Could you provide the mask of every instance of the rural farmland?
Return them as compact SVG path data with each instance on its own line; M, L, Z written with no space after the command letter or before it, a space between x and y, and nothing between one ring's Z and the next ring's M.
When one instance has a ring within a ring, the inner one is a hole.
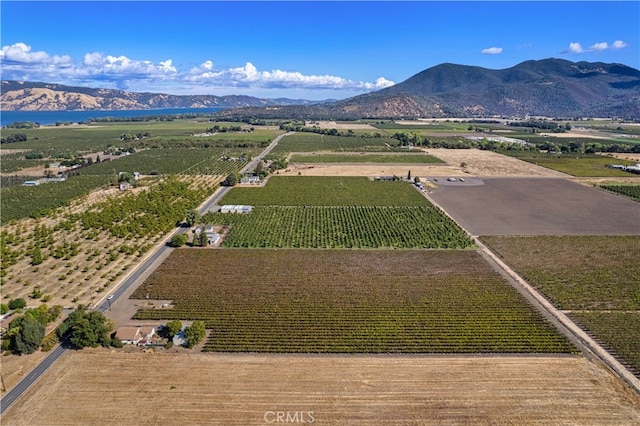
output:
M49 424L69 424L71 415L60 409L69 401L84 401L75 418L87 423L113 423L116 411L134 416L143 400L154 413L137 424L154 423L177 411L190 423L226 424L232 418L246 424L261 424L268 410L311 412L317 422L425 421L436 418L446 422L528 423L537 422L634 424L640 417L638 395L535 307L481 255L471 236L476 236L554 304L637 372L637 348L622 336L624 330L638 330L636 268L639 204L631 196L637 187L632 177L623 180L628 187L614 193L603 180L603 189L578 183L566 174L495 152L472 149L404 149L383 129L353 128L365 136L334 136L300 132L284 137L268 161L299 160L270 171L264 182L231 187L218 204L253 206L249 214L210 212L198 217L199 224L225 228L223 240L213 248L184 246L174 250L130 290L131 298L117 300L108 315L117 321L116 326L162 325L174 319L205 322L208 337L196 350L172 347L109 349L88 349L67 354L2 417L9 424L42 424L44 419L56 419ZM226 134L218 140L191 135L200 124L181 124L173 135L170 123L160 123L155 137L133 142L139 149L134 155L87 167L83 177L104 176L112 182L115 164L150 173L135 188L123 192L105 187L40 219L16 217L3 226L3 259L11 269L3 278L3 291L34 303L34 282L52 301L70 308L107 296L183 218L187 211L216 191L219 183L242 167L263 147L262 135ZM11 355L2 367L18 371L25 361ZM98 401L95 390L102 387L124 389ZM26 242L37 236L43 263L32 265L37 251ZM203 397L195 409L188 398L196 392ZM172 206L164 218L153 205ZM193 408L175 411L175 405Z

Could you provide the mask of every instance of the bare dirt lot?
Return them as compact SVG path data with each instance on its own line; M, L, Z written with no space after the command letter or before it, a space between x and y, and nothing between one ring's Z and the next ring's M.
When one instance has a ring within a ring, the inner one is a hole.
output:
M282 175L323 176L366 176L370 177L390 175L405 176L410 168L412 176L417 176L421 178L450 176L457 177L465 176L542 177L569 177L569 175L497 153L475 149L426 149L425 152L446 162L448 164L432 165L412 165L388 163L384 164L367 164L323 163L307 164L303 163L293 164L285 171L278 171ZM460 167L464 162L466 167Z
M475 149L426 149L427 153L441 159L450 165L458 168L462 163L466 164L464 171L471 175L482 176L500 176L507 177L511 176L532 177L568 177L569 175L529 163L515 158L492 152Z
M473 235L640 235L640 204L634 201L564 179L540 178L484 178L484 185L462 186L452 185L442 186L428 195L447 211L456 221Z
M581 357L527 357L320 356L163 354L127 353L99 349L69 353L28 392L19 403L9 409L2 420L3 425L135 424L198 425L226 424L274 424L280 411L297 417L297 423L340 424L526 424L632 425L640 423L640 398L617 380L608 370Z
M410 170L413 177L417 176L423 178L434 176L467 176L464 172L458 168L452 167L445 164L441 165L435 165L413 164L412 165L387 163L383 164L363 163L316 163L312 164L306 163L299 163L297 164L291 164L289 168L284 171L280 170L278 175L290 176L294 175L307 176L365 176L369 177L384 176L392 176L394 175L404 177Z

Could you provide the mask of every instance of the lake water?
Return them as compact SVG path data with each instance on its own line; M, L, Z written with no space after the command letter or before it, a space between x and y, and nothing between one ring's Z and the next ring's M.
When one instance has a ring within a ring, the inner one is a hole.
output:
M48 112L38 111L0 111L0 126L4 127L10 123L27 121L44 125L53 125L58 122L64 123L69 122L73 123L84 122L91 118L118 117L116 118L164 115L183 114L200 114L217 112L223 108L175 108L173 109L139 110L113 111L52 111Z

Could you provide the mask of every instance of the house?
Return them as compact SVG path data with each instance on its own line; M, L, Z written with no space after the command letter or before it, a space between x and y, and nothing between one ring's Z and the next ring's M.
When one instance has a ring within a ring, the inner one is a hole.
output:
M137 327L119 327L116 332L115 337L120 340L124 344L137 344L141 338L140 333L140 329Z
M116 332L115 337L119 339L123 344L146 345L152 338L156 333L155 327L120 327Z

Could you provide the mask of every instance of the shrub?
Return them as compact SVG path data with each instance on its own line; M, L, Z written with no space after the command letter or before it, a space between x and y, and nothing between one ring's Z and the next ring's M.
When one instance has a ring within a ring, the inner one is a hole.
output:
M8 306L8 308L12 310L17 309L21 309L26 307L26 301L22 298L17 298L9 301Z

